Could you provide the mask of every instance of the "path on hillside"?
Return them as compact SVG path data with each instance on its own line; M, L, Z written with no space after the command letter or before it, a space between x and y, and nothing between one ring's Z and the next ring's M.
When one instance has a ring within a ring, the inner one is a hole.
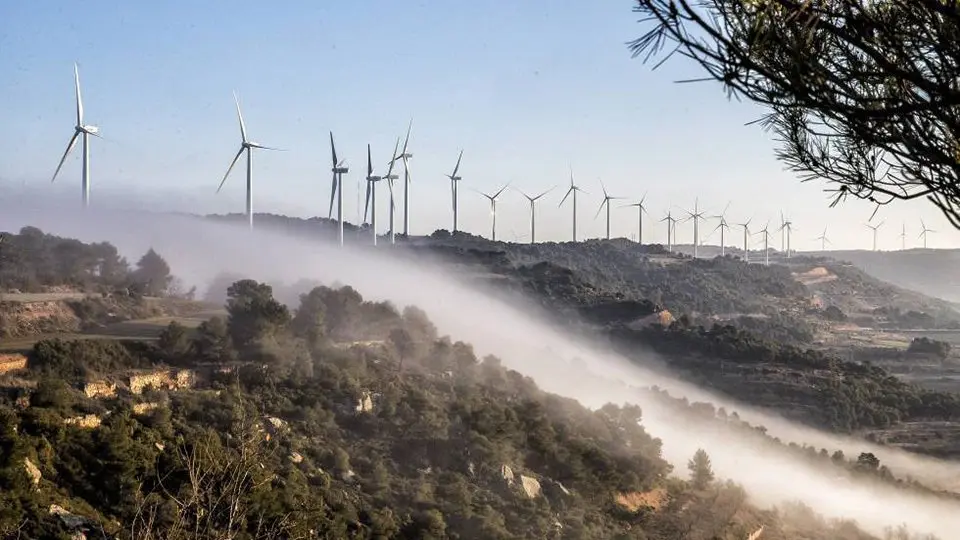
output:
M150 340L156 340L166 326L175 321L189 328L195 328L205 321L217 315L226 315L224 310L204 310L188 316L165 316L131 320L110 324L92 332L70 333L51 333L5 339L0 339L0 352L25 352L31 350L35 343L42 340L58 338L70 340L77 339Z

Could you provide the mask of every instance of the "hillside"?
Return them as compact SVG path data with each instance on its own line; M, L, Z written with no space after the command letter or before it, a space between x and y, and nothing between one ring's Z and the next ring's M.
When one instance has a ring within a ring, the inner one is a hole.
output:
M852 523L822 521L801 504L786 504L774 511L756 508L741 488L712 475L708 448L691 457L688 471L674 471L660 456L660 441L646 433L640 408L610 404L595 411L538 389L533 381L503 367L495 357L477 358L469 345L441 337L418 309L366 302L353 289L316 288L303 295L293 313L273 299L271 287L244 279L229 286L227 319L214 318L190 334L174 323L157 344L44 341L35 346L26 368L4 380L6 391L0 394L0 534L50 538L83 532L88 538L295 538L612 538L687 539L744 538L759 531L764 540L873 539ZM923 491L925 487L896 480L869 454L848 458L829 451L800 448L818 466L849 477ZM754 428L704 404L692 404L646 388L679 416L704 417L762 437ZM783 447L769 437L764 444Z
M953 302L960 302L960 250L950 249L909 249L897 251L842 250L804 253L814 257L824 256L840 261L850 262L868 274L892 284Z

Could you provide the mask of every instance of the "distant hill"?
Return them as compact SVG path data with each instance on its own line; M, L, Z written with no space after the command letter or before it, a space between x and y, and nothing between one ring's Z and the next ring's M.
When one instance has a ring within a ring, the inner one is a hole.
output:
M863 250L843 251L809 252L804 255L829 257L841 261L848 261L872 276L896 285L953 302L960 302L960 250L909 249L900 251L871 251Z

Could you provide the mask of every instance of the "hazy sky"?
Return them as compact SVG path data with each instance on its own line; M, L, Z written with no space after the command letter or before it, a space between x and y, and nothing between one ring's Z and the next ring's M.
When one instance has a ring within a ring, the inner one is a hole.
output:
M825 224L835 248L870 247L871 233L864 225L873 207L853 201L831 210L822 183L800 183L773 158L771 136L744 123L757 117L759 109L727 100L717 84L675 85L671 82L697 73L680 58L655 72L630 56L624 43L642 32L628 0L597 2L488 2L288 1L280 3L167 0L163 2L12 0L0 3L0 179L5 192L23 185L76 190L79 205L80 152L68 161L54 187L48 181L71 134L74 114L73 61L80 65L86 121L100 126L105 140L92 141L93 194L136 189L188 211L242 211L244 167L236 168L220 195L213 194L240 142L232 91L238 92L251 139L289 151L255 153L255 210L304 216L325 215L330 188L328 131L332 129L352 171L345 179L346 216L355 220L357 182L364 176L366 143L372 143L376 164L382 167L412 116L412 227L415 234L452 226L447 174L462 147L461 229L489 236L490 220L487 200L469 189L494 190L506 181L531 192L559 186L538 205L538 239L569 239L571 208L557 208L572 167L580 185L590 193L580 198L580 237L603 235L603 214L595 220L602 178L610 194L636 198L647 192L650 209L643 240L665 242L665 225L656 222L669 208L692 207L696 195L711 215L731 201L727 221L778 222L781 208L795 223L794 248L815 249ZM901 224L906 221L909 247L918 245L919 217L938 232L929 238L929 247L955 247L960 235L925 202L882 208L881 249L899 249ZM517 192L507 191L499 204L498 227L500 239L525 239L529 228L528 204ZM636 211L613 207L613 234L626 237L636 234ZM692 223L678 228L678 241L691 242ZM382 190L379 223L386 224L387 198ZM743 234L734 230L726 242L739 245Z

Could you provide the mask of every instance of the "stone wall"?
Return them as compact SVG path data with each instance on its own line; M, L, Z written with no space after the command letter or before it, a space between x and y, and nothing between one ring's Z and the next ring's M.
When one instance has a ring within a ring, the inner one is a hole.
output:
M0 375L11 372L26 369L27 367L27 357L21 354L0 354Z
M195 384L195 374L189 370L163 370L154 372L132 375L128 378L128 385L132 394L141 394L145 389L150 388L174 390L190 388Z
M84 394L89 398L97 398L101 397L106 398L113 398L116 394L116 383L108 383L103 381L86 383L83 388Z

